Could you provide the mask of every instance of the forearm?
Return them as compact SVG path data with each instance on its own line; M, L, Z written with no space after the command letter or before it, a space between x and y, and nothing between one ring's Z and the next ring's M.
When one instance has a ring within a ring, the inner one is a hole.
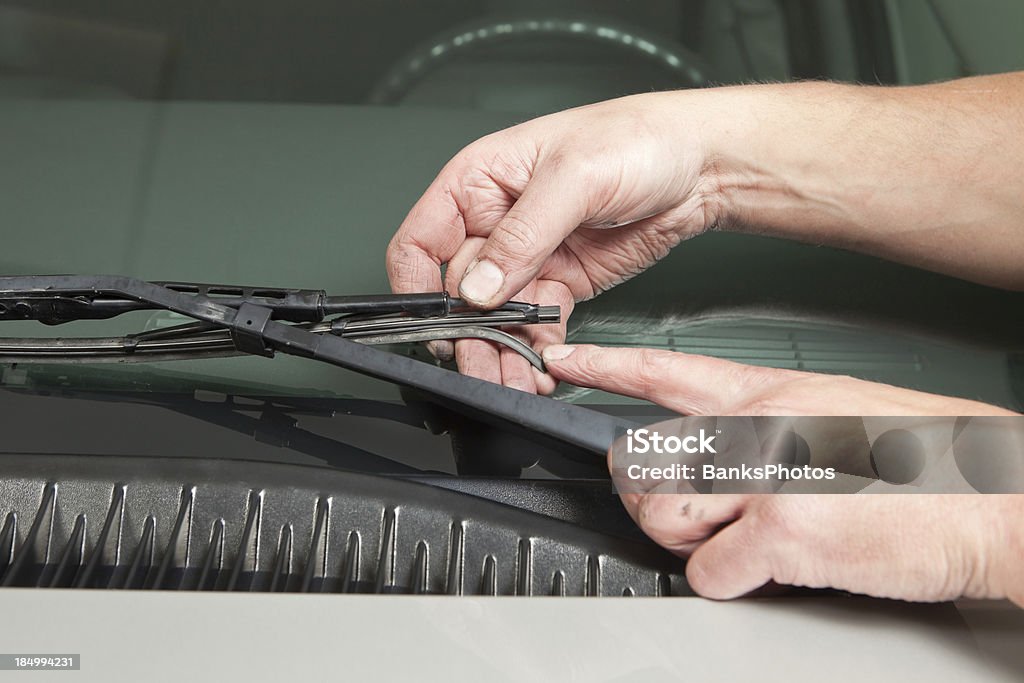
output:
M807 242L840 246L999 287L1024 289L1024 72L917 87L868 87L822 83L752 86L705 91L707 109L716 118L705 125L707 136L706 165L709 223L721 229L763 233Z

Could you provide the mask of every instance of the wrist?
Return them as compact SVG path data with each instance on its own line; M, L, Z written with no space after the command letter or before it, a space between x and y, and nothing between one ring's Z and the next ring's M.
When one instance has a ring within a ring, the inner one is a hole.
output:
M689 203L703 215L703 231L720 230L764 232L795 239L814 239L807 229L822 224L835 226L841 216L841 183L830 173L843 149L834 141L856 119L858 110L871 106L869 88L824 82L739 86L634 95L617 101L620 112L642 134L653 134L659 147L673 161L682 194L672 200ZM813 213L836 214L824 220L805 220ZM845 163L839 164L847 180L854 171ZM695 183L687 181L695 171Z
M704 125L705 149L702 182L706 198L709 228L740 232L766 233L798 240L816 240L818 230L830 229L835 237L855 233L850 212L845 206L848 196L873 191L875 187L857 187L857 169L848 166L840 139L854 127L860 112L872 107L870 89L826 82L744 86L706 91L710 101L703 105L706 121ZM834 168L840 168L842 179L832 173Z

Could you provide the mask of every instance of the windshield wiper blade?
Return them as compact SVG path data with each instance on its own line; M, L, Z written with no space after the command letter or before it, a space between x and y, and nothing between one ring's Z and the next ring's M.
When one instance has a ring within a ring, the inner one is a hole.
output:
M323 290L273 288L177 282L147 282L174 292L196 295L228 307L237 308L245 303L271 309L273 319L294 322L320 323L332 315L350 316L342 319L366 323L366 318L389 316L393 323L419 318L486 318L492 324L509 324L559 322L558 306L545 306L513 301L485 314L470 310L466 303L443 292L400 294L330 296ZM32 276L28 278L0 278L8 280L37 280L32 288L19 290L16 286L0 288L0 320L35 320L51 326L73 321L109 319L133 311L162 309L166 307L112 289L100 287L84 288L87 283L78 276ZM60 280L62 285L40 288L40 282L51 280ZM101 276L92 280L112 281L126 279Z
M133 310L167 310L196 319L209 329L226 331L236 352L271 357L277 352L313 359L423 392L435 401L486 422L516 425L530 436L554 441L603 457L615 438L635 424L579 406L507 388L406 357L371 348L333 333L356 326L371 335L410 333L438 327L457 330L459 325L448 322L436 325L437 320L489 320L485 316L499 316L492 324L558 322L557 307L515 303L496 311L450 317L463 303L442 293L372 297L329 297L320 290L286 290L149 282L121 276L0 276L0 320L37 320L51 324L116 315ZM338 313L351 316L333 321L323 329L290 323L301 322L322 324L327 314ZM366 321L376 319L379 327L366 329ZM73 316L74 306L84 311L82 318ZM409 319L420 318L421 326L409 325ZM281 297L266 296L273 291L286 293ZM55 347L47 342L51 355Z
M328 296L325 291L184 283L154 282L173 291L209 297L220 304L236 308L246 303L270 309L272 319L304 325L312 331L356 339L365 344L394 344L441 339L477 338L498 343L520 354L543 373L543 360L532 348L513 335L496 328L509 325L558 323L560 308L513 301L491 311L472 310L460 299L450 297L446 292L363 296ZM44 362L58 357L65 362L119 362L176 360L194 356L220 357L240 354L229 331L200 322L116 337L96 338L17 338L0 340L0 362ZM0 291L0 320L32 320L53 326L75 321L107 319L129 312L160 309L151 303L110 292L63 287L40 291Z
M0 363L45 362L58 359L64 362L145 362L175 360L196 357L221 357L243 355L236 347L229 331L210 327L202 322L183 325L118 337L48 337L0 338ZM387 319L378 326L375 321L365 320L359 322L375 324L335 328L328 323L326 328L319 326L305 327L314 332L328 332L371 345L397 344L445 339L482 339L498 343L519 353L541 372L545 370L541 357L526 343L506 332L492 328L486 319L483 324L450 326L438 324L446 319L413 319L416 325L405 331L387 332Z

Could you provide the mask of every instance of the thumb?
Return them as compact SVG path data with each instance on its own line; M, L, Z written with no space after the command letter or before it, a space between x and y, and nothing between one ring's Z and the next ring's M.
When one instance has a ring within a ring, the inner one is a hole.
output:
M579 183L573 180L564 172L543 172L538 169L518 200L492 230L474 260L467 268L461 280L459 293L462 298L476 306L491 307L504 303L534 279L544 262L558 247L586 218L586 201Z

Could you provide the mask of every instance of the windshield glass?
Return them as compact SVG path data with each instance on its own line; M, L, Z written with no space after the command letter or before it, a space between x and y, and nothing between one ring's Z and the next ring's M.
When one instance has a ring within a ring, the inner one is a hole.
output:
M387 292L383 250L407 211L446 160L468 141L533 116L632 93L735 83L816 78L879 83L908 83L1024 68L1024 45L1016 34L1024 19L1020 2L780 0L567 0L507 3L476 0L354 2L254 0L207 3L153 0L95 2L6 0L0 4L0 201L4 213L2 274L113 273L146 279L323 289L335 295ZM6 366L2 381L18 387L46 382L158 391L203 389L231 393L399 399L398 388L339 369L279 354L279 358L220 358L105 366ZM575 339L622 342L625 328L633 342L779 365L808 362L775 352L792 342L794 331L756 320L732 321L733 328L675 325L672 304L702 286L690 283L642 321L644 334L621 311L649 298L633 282L573 316ZM3 323L2 336L101 336L151 330L185 322L169 312L139 312L113 320L75 323L52 328L33 323ZM893 359L897 383L919 371L921 349L894 338L870 341L867 336L834 344L882 344ZM563 390L563 397L606 403L623 399ZM799 333L811 340L842 333L808 324ZM830 355L817 370L851 373ZM657 267L640 282L658 283Z

